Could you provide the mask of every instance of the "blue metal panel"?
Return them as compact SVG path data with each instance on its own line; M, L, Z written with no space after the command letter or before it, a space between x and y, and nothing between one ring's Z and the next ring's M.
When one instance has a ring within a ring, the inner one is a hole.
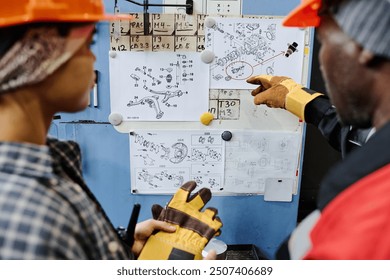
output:
M137 202L142 205L140 220L151 218L150 207L156 203L163 205L167 203L171 196L149 195L130 195L129 135L118 133L111 125L106 123L110 111L109 98L109 76L108 61L109 39L109 23L104 23L98 24L97 42L93 49L97 57L96 68L100 73L99 88L99 108L90 107L82 112L75 114L61 114L61 119L55 121L50 131L51 134L60 138L76 140L81 145L83 156L83 166L85 178L89 186L100 202L115 226L127 224L133 204ZM296 195L291 203L271 202L264 202L263 196L215 196L209 205L219 209L219 214L224 223L220 239L229 244L254 244L266 253L269 257L273 257L278 246L296 225L299 195ZM244 0L243 7L243 14L284 15L300 2L297 0ZM131 12L142 11L142 9L127 2L118 0L122 12ZM106 11L113 12L113 1L106 0ZM84 122L79 120L95 121L95 124Z
M243 0L243 4L242 8L243 14L250 15L286 15L297 6L301 2L298 0Z

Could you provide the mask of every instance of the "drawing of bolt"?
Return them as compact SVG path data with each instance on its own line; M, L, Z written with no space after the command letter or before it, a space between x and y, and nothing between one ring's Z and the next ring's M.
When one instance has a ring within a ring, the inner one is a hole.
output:
M293 53L297 51L297 46L299 45L295 42L291 43L293 44L288 44L288 48L285 54L286 57L288 57L293 54Z

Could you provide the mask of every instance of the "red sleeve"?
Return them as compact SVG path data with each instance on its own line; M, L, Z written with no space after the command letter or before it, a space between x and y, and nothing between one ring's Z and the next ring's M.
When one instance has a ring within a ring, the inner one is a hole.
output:
M321 217L313 229L310 235L312 246L305 257L305 259L390 259L390 163L375 172L365 177L349 187L335 198L323 211Z

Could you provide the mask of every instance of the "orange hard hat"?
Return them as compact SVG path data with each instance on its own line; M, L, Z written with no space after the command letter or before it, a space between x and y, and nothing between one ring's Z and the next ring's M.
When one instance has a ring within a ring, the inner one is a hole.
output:
M318 10L320 9L322 2L321 0L302 0L300 5L287 15L283 22L283 26L300 27L317 27L320 22L320 18L318 15Z
M0 27L36 22L94 22L102 20L111 20L126 19L130 20L132 17L129 15L110 15L105 13L103 4L103 0L16 0L12 1L4 0L0 0L1 9L0 10Z

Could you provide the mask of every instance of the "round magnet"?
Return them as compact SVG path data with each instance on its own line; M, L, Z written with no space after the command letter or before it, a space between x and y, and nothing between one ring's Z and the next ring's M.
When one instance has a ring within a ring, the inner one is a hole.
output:
M204 22L205 26L209 28L211 28L215 26L216 25L216 21L215 19L211 17L207 17Z
M201 58L202 62L206 63L207 64L211 63L214 60L215 56L214 52L211 51L206 49L201 52Z
M109 51L109 55L111 58L115 58L117 54L115 51Z
M229 131L224 131L221 136L224 141L230 141L232 137L232 133Z
M213 119L214 117L214 115L212 113L208 112L204 113L203 113L200 118L200 122L205 125L209 125Z
M111 113L108 118L110 123L115 126L116 126L122 123L123 120L123 116L121 114L117 113Z

